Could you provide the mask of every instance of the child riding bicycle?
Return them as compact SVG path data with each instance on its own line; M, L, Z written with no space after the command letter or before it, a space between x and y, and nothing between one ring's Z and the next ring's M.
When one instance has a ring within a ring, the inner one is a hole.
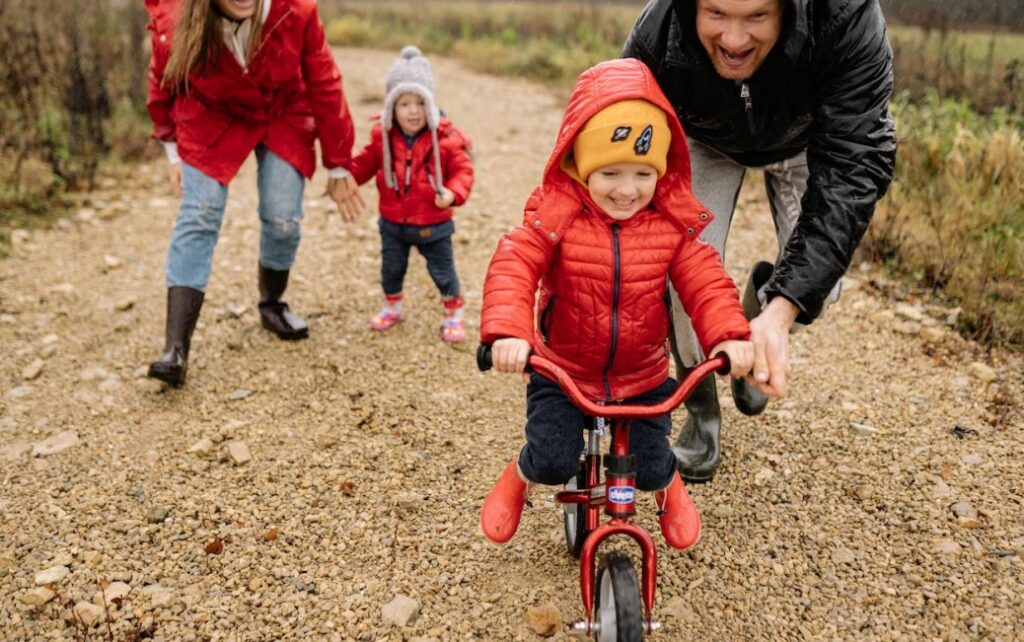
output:
M716 251L697 238L712 216L691 193L688 146L680 122L646 66L632 58L601 63L583 73L575 86L542 181L527 201L523 224L500 239L485 279L480 343L491 344L494 368L503 373L522 373L531 350L567 371L587 396L603 403L655 404L670 396L675 384L669 377L668 336L670 321L665 296L668 278L679 293L706 354L727 353L734 378L747 375L753 364L753 349L735 285L726 274ZM527 386L526 445L513 457L483 504L480 523L486 537L497 544L507 542L517 531L529 484L561 485L577 475L586 418L554 382L534 372ZM630 435L630 452L637 457L636 488L655 492L662 532L668 545L681 550L695 545L700 533L700 518L682 483L667 439L671 426L669 415L637 421Z

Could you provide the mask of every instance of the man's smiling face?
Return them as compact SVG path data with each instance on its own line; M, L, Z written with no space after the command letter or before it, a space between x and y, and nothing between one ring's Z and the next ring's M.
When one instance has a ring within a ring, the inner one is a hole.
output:
M746 80L759 68L779 38L782 22L782 0L696 0L696 27L698 36L718 74L727 79L736 80Z

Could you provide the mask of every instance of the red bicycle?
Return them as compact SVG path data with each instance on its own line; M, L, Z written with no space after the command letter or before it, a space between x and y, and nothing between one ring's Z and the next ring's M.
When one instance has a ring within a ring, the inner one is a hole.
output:
M599 404L585 397L568 374L549 360L531 354L528 368L558 383L569 398L584 414L594 419L577 476L556 494L556 500L564 506L564 521L567 552L579 559L581 596L586 618L573 627L600 642L638 642L661 627L653 618L657 578L657 552L652 539L646 530L632 521L635 511L635 457L630 456L628 446L632 420L657 417L671 412L689 396L704 377L713 372L728 374L730 367L728 356L720 353L693 368L669 398L656 405ZM599 545L613 535L625 535L633 539L641 549L642 581L638 584L632 562L626 554L616 551L605 553L595 575L595 558ZM477 351L477 365L483 372L492 368L490 345L480 345ZM610 420L611 447L604 457L605 481L601 480L601 438ZM610 519L600 524L601 507Z

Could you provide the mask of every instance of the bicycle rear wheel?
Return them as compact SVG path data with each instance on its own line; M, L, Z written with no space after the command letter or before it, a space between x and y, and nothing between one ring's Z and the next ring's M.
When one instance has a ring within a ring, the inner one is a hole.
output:
M576 504L568 503L563 505L564 526L567 551L573 558L579 558L585 540L589 532L586 528L586 504ZM585 460L580 462L576 477L565 484L564 489L569 490L577 490L586 487L587 471L587 465Z
M597 575L596 590L594 601L594 616L597 622L595 639L599 642L641 642L643 637L643 614L639 587L631 561L625 554L615 551L603 556Z

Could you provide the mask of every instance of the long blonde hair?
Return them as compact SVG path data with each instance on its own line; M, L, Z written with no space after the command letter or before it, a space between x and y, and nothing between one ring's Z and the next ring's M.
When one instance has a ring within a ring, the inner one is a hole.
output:
M181 89L185 87L189 75L195 70L202 72L211 70L217 66L222 49L223 33L221 20L224 16L214 8L214 0L184 0L179 18L175 28L171 53L163 75L162 83L176 89ZM253 22L247 46L247 59L251 57L260 44L264 0L257 0L252 18Z

